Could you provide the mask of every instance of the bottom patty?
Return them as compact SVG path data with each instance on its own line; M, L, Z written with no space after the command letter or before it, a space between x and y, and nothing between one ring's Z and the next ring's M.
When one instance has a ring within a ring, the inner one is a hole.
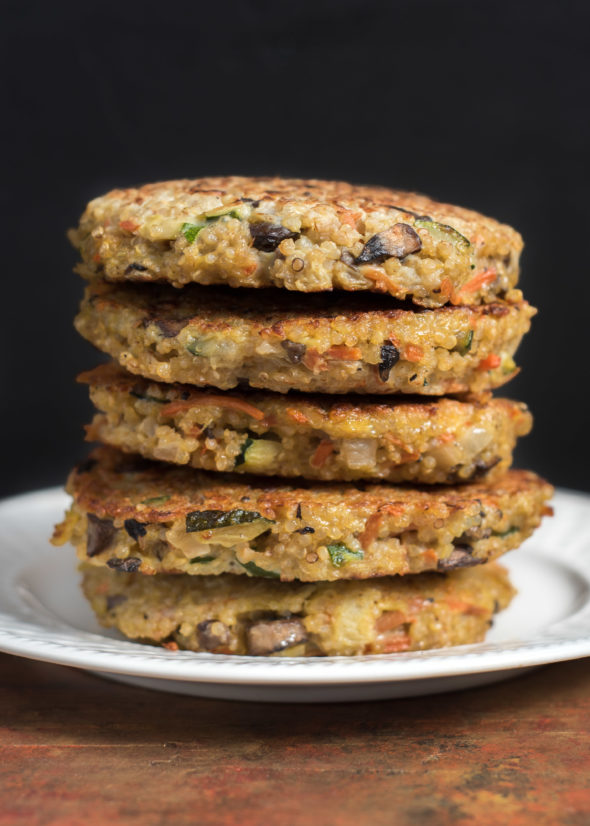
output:
M280 583L227 575L195 578L187 575L161 575L153 577L82 565L84 591L102 625L119 629L126 637L174 649L244 655L281 656L361 655L430 649L482 641L495 613L508 605L515 593L504 568L494 562L479 568L466 569L447 574L425 574L403 578L388 577L370 581L344 581L328 583Z

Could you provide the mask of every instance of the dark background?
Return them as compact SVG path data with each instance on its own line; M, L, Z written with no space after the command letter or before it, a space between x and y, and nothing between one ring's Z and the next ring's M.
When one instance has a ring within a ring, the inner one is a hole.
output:
M74 384L74 374L97 363L99 355L73 332L72 320L83 286L71 270L77 256L65 240L65 230L75 223L87 200L111 188L171 177L265 173L336 178L415 189L492 215L519 228L526 240L521 287L540 312L518 355L524 371L504 392L529 403L536 417L536 430L519 447L518 463L536 469L559 485L590 490L587 440L588 324L589 271L580 253L589 234L587 194L590 146L589 2L506 2L502 0L306 1L116 3L102 0L80 4L4 3L0 51L3 86L2 268L0 493L8 494L62 482L71 464L84 454L81 425L91 416L85 389Z

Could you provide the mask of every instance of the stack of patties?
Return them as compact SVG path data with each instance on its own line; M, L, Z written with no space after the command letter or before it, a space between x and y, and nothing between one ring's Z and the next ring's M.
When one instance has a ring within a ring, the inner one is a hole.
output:
M515 441L530 430L532 419L525 405L490 395L518 372L513 357L535 311L515 288L522 242L518 232L480 215L408 193L329 182L273 179L218 178L169 182L112 192L90 203L71 237L83 256L78 271L90 282L76 321L77 331L114 360L82 375L98 412L88 430L88 440L103 442L69 477L73 505L55 534L55 542L73 541L82 562L84 591L100 621L132 638L176 648L229 654L351 655L433 648L482 640L494 613L507 605L514 593L504 569L492 560L523 543L547 512L552 487L531 472L510 470Z

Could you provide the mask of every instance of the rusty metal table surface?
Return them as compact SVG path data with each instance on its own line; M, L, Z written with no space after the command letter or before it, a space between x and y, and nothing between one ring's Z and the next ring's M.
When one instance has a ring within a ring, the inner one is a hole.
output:
M549 666L489 687L426 697L369 703L322 705L269 705L197 699L124 686L76 670L0 655L0 826L94 826L98 824L137 824L141 826L199 824L349 826L363 824L459 824L518 826L525 824L590 825L590 659Z

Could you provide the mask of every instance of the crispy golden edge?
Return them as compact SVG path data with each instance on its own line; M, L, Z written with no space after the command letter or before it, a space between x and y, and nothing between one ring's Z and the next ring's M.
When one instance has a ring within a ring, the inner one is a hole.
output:
M370 514L387 507L400 516L419 510L425 512L432 511L432 520L440 519L441 513L456 513L484 503L494 507L499 497L513 498L521 493L537 490L548 500L553 492L552 486L531 471L511 470L493 484L473 483L455 487L437 486L427 489L378 484L312 483L297 479L297 485L277 484L266 478L238 478L229 474L217 474L155 462L124 454L112 448L101 447L93 450L88 459L70 473L67 489L81 508L103 518L118 520L137 517L146 522L168 522L184 516L194 510L217 510L228 511L239 508L259 511L264 518L274 519L279 508L295 513L299 505L320 508L325 504L336 503L345 510ZM164 505L151 504L148 500L168 496Z

